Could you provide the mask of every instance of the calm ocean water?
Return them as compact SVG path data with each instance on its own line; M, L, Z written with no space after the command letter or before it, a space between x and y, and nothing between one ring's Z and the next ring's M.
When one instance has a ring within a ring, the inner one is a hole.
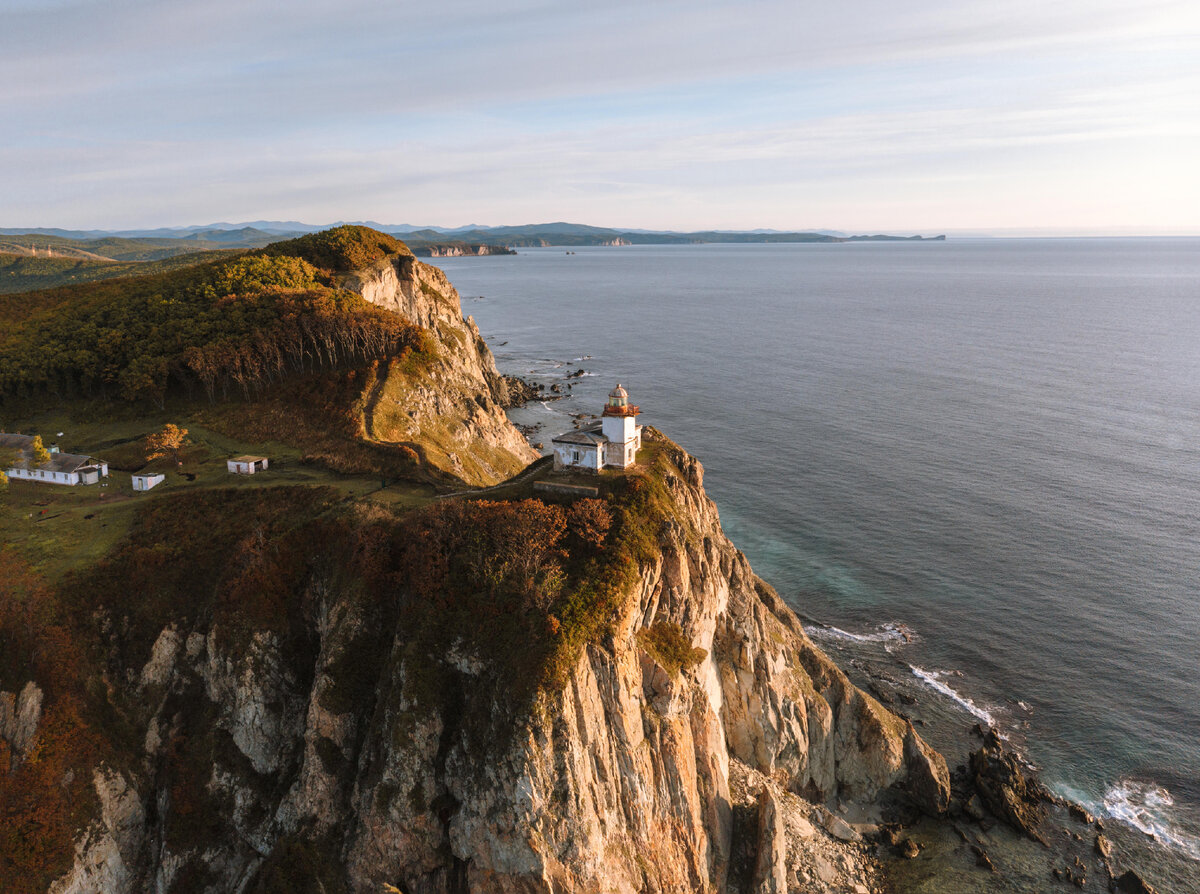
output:
M514 257L439 260L495 350L501 369L550 383L582 367L570 400L526 409L522 421L543 422L543 439L570 427L569 411L596 411L617 379L643 409L642 421L661 428L702 460L726 530L756 568L803 616L870 641L888 639L886 623L903 623L917 636L896 654L937 699L954 700L1025 734L1026 748L1052 787L1155 837L1153 845L1173 867L1168 879L1200 878L1200 240L962 240L917 244L654 247L526 250Z

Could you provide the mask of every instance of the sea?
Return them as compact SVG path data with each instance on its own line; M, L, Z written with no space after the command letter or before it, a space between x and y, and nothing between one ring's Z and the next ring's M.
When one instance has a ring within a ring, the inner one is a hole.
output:
M642 417L700 458L726 533L804 620L811 635L841 660L919 689L953 718L996 726L1025 752L1052 790L1083 804L1124 835L1140 872L1164 891L1200 892L1200 239L950 239L943 241L830 244L653 246L524 249L514 256L438 259L496 354L499 369L568 393L513 414L545 446L580 413L598 413L610 388L623 383ZM945 724L924 734L940 748L961 734Z

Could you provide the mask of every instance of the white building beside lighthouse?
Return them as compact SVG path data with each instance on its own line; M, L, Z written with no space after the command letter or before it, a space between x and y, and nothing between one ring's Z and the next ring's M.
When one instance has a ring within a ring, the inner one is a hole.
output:
M627 391L618 383L615 389L610 393L600 421L553 438L552 443L555 469L578 468L597 472L604 468L627 468L635 463L637 451L641 446L642 427L636 423L639 407L629 404Z

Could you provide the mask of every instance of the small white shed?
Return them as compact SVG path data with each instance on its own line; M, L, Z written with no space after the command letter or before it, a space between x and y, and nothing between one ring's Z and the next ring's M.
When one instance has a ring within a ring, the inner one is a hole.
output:
M238 474L251 475L268 469L268 460L266 457L246 456L241 456L227 460L227 470L231 473Z
M165 474L133 474L132 479L133 491L147 491L161 483L165 480Z

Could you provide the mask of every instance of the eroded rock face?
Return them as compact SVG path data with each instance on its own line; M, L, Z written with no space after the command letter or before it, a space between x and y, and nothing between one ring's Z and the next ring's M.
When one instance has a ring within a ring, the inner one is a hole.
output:
M140 796L123 775L107 767L100 767L94 772L93 783L100 805L100 816L95 819L77 844L75 864L70 873L50 887L50 894L82 894L128 892L139 891L141 853L147 838L146 813Z
M493 358L471 317L463 318L459 296L442 271L406 255L348 275L342 284L375 304L395 312L430 330L441 347L419 375L396 375L390 366L377 369L364 397L363 434L378 441L420 444L423 462L471 485L495 484L517 472L539 456L503 413L510 401L509 384L496 370Z
M970 755L970 768L975 788L990 811L1017 830L1036 840L1041 840L1038 829L1047 815L1046 806L1051 797L1034 772L1016 755L1005 748L1002 740L990 730L983 747Z
M753 888L756 894L787 894L787 879L785 825L778 800L770 788L764 787L760 793L758 801L758 849Z
M412 894L460 892L724 891L730 873L735 821L730 767L742 767L772 789L758 798L756 891L857 889L868 877L857 833L839 840L817 805L872 800L887 790L903 791L931 812L943 808L949 787L945 764L906 724L859 690L808 640L795 616L759 578L722 532L715 507L703 493L700 463L681 453L666 481L674 509L607 638L585 647L562 690L543 694L531 714L515 715L491 668L460 648L432 660L411 650L403 617L381 640L370 602L356 588L313 583L305 649L289 648L272 633L232 636L220 630L163 630L134 683L147 712L143 766L103 772L105 812L81 840L75 867L55 891L133 892L168 887L185 873L201 873L210 892L241 890L299 847L314 868L355 892L386 890L387 884ZM704 658L684 670L669 670L645 651L638 632L663 621L677 626ZM219 804L227 825L217 837L201 838L172 819L187 792ZM169 748L198 754L191 780L163 770ZM367 636L382 648L363 649Z
M19 693L0 692L0 736L9 746L12 752L11 760L14 767L27 757L34 740L41 719L43 696L43 692L32 680L24 685ZM0 767L5 773L10 767Z

